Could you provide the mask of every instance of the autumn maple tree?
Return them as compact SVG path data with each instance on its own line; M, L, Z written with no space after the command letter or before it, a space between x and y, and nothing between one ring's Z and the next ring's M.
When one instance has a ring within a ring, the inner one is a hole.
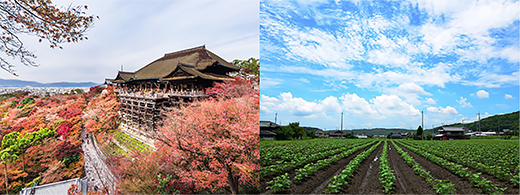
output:
M257 185L257 178L259 151L259 138L258 134L259 120L259 105L258 92L252 89L250 83L242 80L238 80L233 83L219 84L213 89L209 90L216 93L214 98L192 103L191 105L172 111L164 125L160 130L162 134L159 138L158 151L167 153L165 161L175 165L177 175L186 183L193 183L200 189L218 189L228 186L233 195L239 193L239 185L244 184Z
M50 0L2 0L0 4L0 50L5 53L8 57L17 58L26 66L38 66L32 59L36 57L32 52L27 49L24 45L20 35L24 34L31 35L38 37L40 42L43 40L47 40L51 48L62 48L61 43L68 42L75 42L88 38L84 35L88 28L92 26L94 16L87 16L85 12L88 6L80 5L81 6L58 7ZM15 75L14 65L7 61L5 57L0 57L0 67L6 71Z

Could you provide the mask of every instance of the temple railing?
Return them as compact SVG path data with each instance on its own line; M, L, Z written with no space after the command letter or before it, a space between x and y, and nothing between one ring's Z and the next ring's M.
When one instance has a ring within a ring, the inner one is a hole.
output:
M163 92L156 92L152 93L148 92L132 92L120 91L118 95L120 97L138 98L147 99L157 99L175 97L204 97L209 96L206 94L202 91L180 91L161 93Z

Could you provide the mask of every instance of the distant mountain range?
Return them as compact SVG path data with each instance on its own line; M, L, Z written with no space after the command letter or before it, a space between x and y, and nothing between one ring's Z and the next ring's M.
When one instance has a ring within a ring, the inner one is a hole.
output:
M35 87L91 87L96 86L101 84L90 82L62 82L46 83L42 83L34 81L28 81L13 79L0 79L0 87L24 87L28 86Z

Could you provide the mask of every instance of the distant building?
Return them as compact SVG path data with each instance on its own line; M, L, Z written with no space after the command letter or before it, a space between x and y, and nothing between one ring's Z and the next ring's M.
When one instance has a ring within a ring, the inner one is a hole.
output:
M369 137L367 135L359 134L355 136L361 139L366 139Z
M280 128L280 125L270 121L260 121L260 137L261 139L272 140L276 139L276 135L278 135L274 132L279 128Z
M318 138L327 138L329 137L328 133L322 130L319 129L315 131L315 136Z
M74 178L76 179L72 179L53 183L38 186L34 186L29 188L24 188L20 191L20 195L36 195L63 194L67 194L68 190L72 184L76 184L81 192L86 195L88 186L87 182L87 178Z
M329 134L329 138L344 138L344 133L341 131L336 131L334 132Z
M276 138L276 136L277 134L271 131L265 130L260 130L260 137L261 139L270 140L275 140Z
M392 134L388 137L391 139L401 139L404 137L400 134L396 133L397 134Z
M468 136L465 135L465 131L466 132L469 130L465 127L442 127L438 132L440 133L434 136L435 141L436 140L444 140L463 139L468 139Z

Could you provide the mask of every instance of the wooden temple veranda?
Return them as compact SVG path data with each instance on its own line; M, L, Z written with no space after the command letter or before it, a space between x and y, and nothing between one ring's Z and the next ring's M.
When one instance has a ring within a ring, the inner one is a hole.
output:
M120 113L121 117L121 124L120 129L126 133L152 146L155 140L156 130L162 123L166 116L167 107L170 107L188 103L198 99L207 97L206 88L213 86L214 82L230 81L235 80L227 74L238 71L240 69L205 48L205 46L201 46L193 48L166 54L162 57L154 61L134 72L129 72L119 71L115 79L108 80L107 84L116 86L115 91L121 103Z

